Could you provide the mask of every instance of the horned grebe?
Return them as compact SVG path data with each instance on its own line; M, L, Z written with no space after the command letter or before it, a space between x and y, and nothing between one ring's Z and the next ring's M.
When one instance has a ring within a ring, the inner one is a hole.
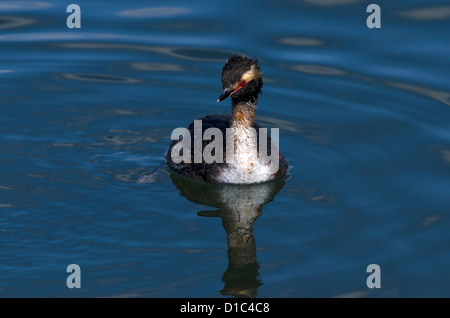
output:
M223 134L223 162L206 163L203 159L202 163L195 163L193 152L189 163L183 161L178 163L173 161L172 149L180 140L172 140L166 155L166 160L169 167L176 172L187 177L208 182L239 184L247 184L263 182L284 176L289 168L283 156L279 153L277 166L275 170L265 161L261 157L259 153L260 125L254 121L258 98L263 84L261 71L257 61L246 57L238 56L232 56L227 61L222 71L222 77L223 91L217 101L217 103L231 96L232 115L209 115L200 119L202 124L202 134L209 128L218 128ZM226 136L227 128L234 128L233 147L225 147L227 143ZM274 147L270 136L267 132L267 153ZM234 160L231 162L227 161L227 151L233 151ZM188 128L190 134L194 137L194 121ZM211 140L202 140L202 152ZM194 149L194 138L191 137L191 149Z

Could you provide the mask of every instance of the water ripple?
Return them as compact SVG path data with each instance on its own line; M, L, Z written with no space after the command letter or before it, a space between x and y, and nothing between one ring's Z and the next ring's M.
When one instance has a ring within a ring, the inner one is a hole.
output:
M443 160L448 163L450 164L450 150L441 150L441 155Z
M195 47L182 47L160 46L139 45L127 44L103 43L64 43L59 45L60 47L82 49L122 49L138 51L148 51L183 59L211 62L215 62L219 61L222 62L228 58L229 56L238 53L229 50Z
M87 32L79 33L57 32L41 32L39 33L24 33L14 34L0 35L0 41L10 41L14 42L29 41L53 41L83 39L104 39L117 38L118 36L112 34L98 33L91 33Z
M87 74L71 73L67 73L62 75L65 76L63 77L70 79L80 80L84 81L101 82L106 82L127 83L135 83L139 82L139 80L127 77L117 76L102 74Z
M425 8L415 9L404 11L399 13L400 15L410 19L419 20L441 20L450 18L450 6L439 6L435 7L431 7Z
M304 2L315 5L322 6L339 6L356 4L357 3L362 1L360 0L304 0Z
M306 64L297 64L292 66L293 70L305 73L321 75L344 75L347 73L346 72L339 69L327 66L320 65Z
M142 62L130 62L129 64L131 68L132 69L142 71L164 72L180 72L185 71L185 69L182 65L165 63Z
M22 17L10 16L0 16L0 30L17 28L20 27L32 24L34 24L37 22L36 20Z
M323 45L323 41L314 38L304 37L284 37L286 38L282 38L278 41L282 44L296 46L318 46Z
M50 4L45 2L33 1L4 1L0 3L0 10L4 11L23 10L32 10L36 9L47 8L53 6Z
M190 9L181 7L148 7L150 8L145 8L130 10L122 11L118 14L122 16L143 18L154 17L152 18L161 17L176 16L190 11Z
M387 81L386 84L392 87L398 88L410 91L429 97L438 101L448 106L450 106L450 93L448 92L437 90L432 89L421 86L405 83L393 81Z

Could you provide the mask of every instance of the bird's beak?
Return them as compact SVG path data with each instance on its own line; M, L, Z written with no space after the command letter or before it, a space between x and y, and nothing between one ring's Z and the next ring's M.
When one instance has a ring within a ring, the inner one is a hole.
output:
M222 101L228 97L229 97L232 92L232 90L228 88L225 88L222 93L217 100L217 102L218 102Z
M246 81L244 80L242 80L238 86L235 89L231 88L225 88L222 93L217 100L217 102L219 102L223 100L237 92L240 89L246 85Z

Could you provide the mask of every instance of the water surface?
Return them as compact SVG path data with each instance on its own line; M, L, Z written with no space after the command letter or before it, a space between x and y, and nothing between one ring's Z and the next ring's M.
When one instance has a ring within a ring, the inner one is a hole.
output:
M378 1L382 11L381 30L366 27L368 1L348 0L259 1L195 2L131 1L122 2L78 0L82 13L82 29L67 29L66 4L59 1L2 1L0 12L0 296L5 297L341 297L449 297L450 259L449 212L450 200L450 35L450 7L447 1ZM137 178L161 165L174 128L187 126L192 120L208 114L229 113L229 101L215 103L221 91L220 72L226 58L234 54L244 54L259 59L265 82L256 117L264 126L280 128L280 148L292 168L287 182L241 187L217 187L193 184L161 170L150 183L137 184ZM66 266L77 263L81 269L81 289L70 289L66 285ZM366 285L366 266L377 263L381 269L381 289L370 289Z

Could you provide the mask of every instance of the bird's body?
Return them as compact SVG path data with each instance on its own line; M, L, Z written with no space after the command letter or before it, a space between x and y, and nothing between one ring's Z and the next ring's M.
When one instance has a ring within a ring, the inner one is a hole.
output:
M288 166L284 158L273 143L269 134L265 135L261 131L262 126L255 122L255 114L258 98L262 85L261 73L257 61L239 56L235 56L228 59L222 73L222 79L224 90L218 102L232 95L232 115L210 115L200 119L202 136L210 128L217 128L221 133L223 152L223 161L208 163L204 161L195 162L194 153L190 154L190 160L179 162L173 158L173 151L179 140L172 140L166 156L166 160L169 167L176 172L190 178L208 182L236 184L247 184L263 182L278 178L286 174ZM196 131L194 121L188 128L191 137L190 146L191 150L195 148L194 134L199 131ZM202 154L211 141L202 137L202 143L201 150ZM259 147L265 144L267 147ZM270 161L266 160L270 156Z

